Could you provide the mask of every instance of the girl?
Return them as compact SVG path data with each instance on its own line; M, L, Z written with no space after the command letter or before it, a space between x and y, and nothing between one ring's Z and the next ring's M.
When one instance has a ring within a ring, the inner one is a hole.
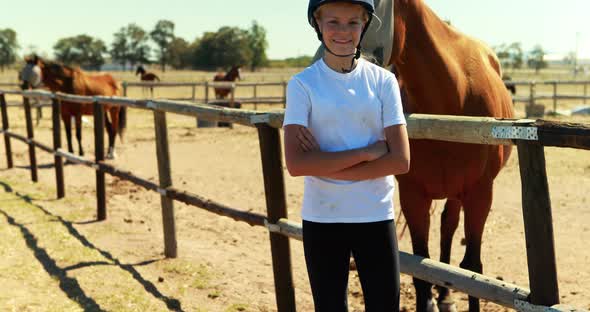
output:
M360 44L374 12L374 0L309 0L308 17L326 51L324 57L293 77L288 85L287 104L284 122L286 163L291 176L305 176L302 213L303 225L303 240L306 263L316 311L324 312L347 311L347 290L350 255L355 259L365 301L366 311L399 311L399 265L393 207L394 175L407 173L410 164L409 145L397 80L393 74L361 58Z

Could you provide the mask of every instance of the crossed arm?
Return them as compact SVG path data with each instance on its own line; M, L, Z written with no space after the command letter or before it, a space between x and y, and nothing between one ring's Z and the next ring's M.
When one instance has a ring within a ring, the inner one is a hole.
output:
M314 137L307 128L299 125L288 125L284 127L285 139L285 154L288 171L293 176L319 176L342 180L366 180L391 175L405 174L409 169L410 159L410 153L407 132L405 125L395 125L385 128L386 141L380 141L365 147L337 152L327 152L321 151Z

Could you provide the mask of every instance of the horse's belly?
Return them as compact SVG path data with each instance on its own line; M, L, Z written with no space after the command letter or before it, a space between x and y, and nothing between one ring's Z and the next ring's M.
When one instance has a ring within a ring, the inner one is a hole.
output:
M410 171L406 174L398 177L399 183L411 183L413 189L424 191L425 196L434 199L450 198L455 199L461 199L464 193L483 179L493 179L497 173L499 158L495 157L494 147L484 145L455 143L427 140L410 140L411 158Z

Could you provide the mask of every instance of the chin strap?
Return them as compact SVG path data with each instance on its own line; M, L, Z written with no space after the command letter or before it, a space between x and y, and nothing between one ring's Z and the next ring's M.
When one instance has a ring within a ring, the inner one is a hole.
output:
M361 55L361 48L360 43L355 50L355 53L348 54L344 55L340 55L333 52L322 42L323 45L326 51L333 55L337 56L338 57L346 57L355 56L351 59L351 63L349 69L343 68L341 69L343 73L349 73L352 71L354 64L355 60L359 59Z
M345 57L354 56L351 61L351 64L348 70L342 67L342 73L350 73L353 68L355 60L359 59L361 55L361 43L365 34L368 29L373 17L373 14L369 14L369 18L361 34L358 46L357 45L355 53L343 55L340 55L333 52L328 48L323 39L323 36L315 19L313 16L313 25L319 40L320 40L326 51L330 52L329 53L338 57Z

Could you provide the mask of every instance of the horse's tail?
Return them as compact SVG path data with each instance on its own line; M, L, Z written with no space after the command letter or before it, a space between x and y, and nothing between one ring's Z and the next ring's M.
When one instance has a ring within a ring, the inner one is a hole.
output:
M127 108L126 106L122 106L119 111L119 129L118 133L120 138L123 143L124 140L124 134L127 124Z

